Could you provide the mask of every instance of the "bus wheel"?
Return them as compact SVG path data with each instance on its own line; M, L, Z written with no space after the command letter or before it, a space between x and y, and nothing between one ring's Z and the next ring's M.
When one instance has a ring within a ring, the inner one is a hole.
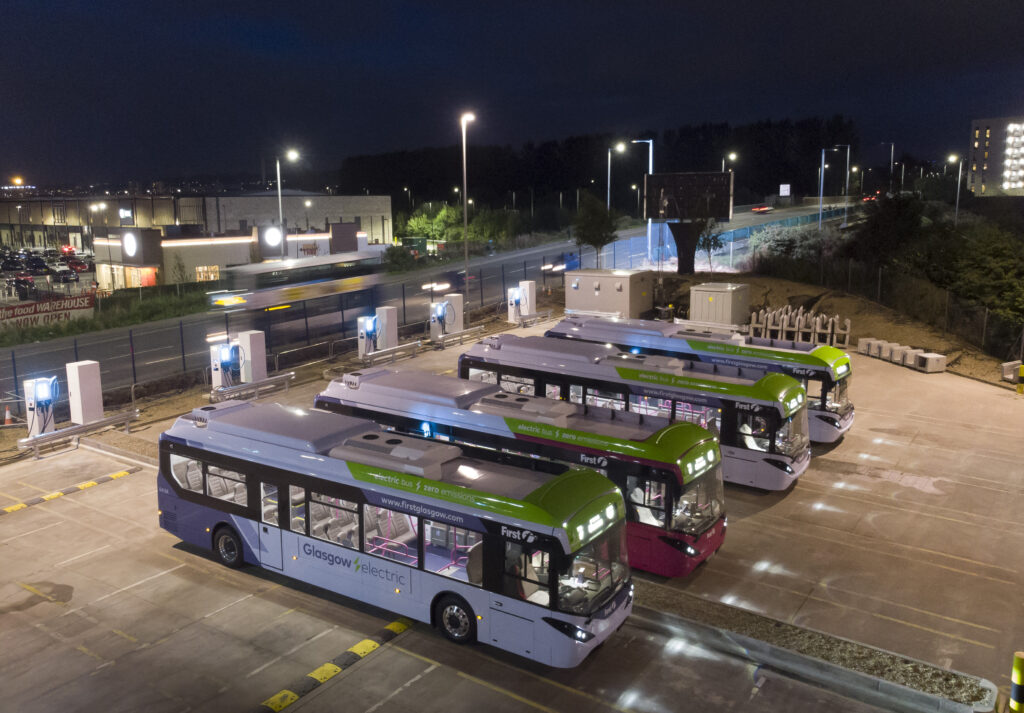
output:
M474 641L476 637L476 619L471 607L460 597L453 595L445 595L437 602L435 610L435 620L446 637L453 642L461 644Z
M213 550L218 560L227 567L236 569L242 566L244 560L242 544L239 537L231 527L223 526L215 531L213 539Z

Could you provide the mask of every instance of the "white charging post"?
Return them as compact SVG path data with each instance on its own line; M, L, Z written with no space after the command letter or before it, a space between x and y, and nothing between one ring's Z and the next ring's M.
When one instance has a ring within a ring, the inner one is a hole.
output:
M378 350L379 332L378 334L379 321L377 315L366 315L357 318L357 351L359 358L363 358L372 353Z
M463 295L459 293L445 294L442 301L432 303L430 307L430 332L431 340L435 341L447 334L457 333L464 330L463 311Z
M28 432L29 437L55 431L53 407L59 393L59 386L56 376L25 380L23 384Z
M375 315L360 316L357 320L357 348L358 356L362 358L373 352L387 349L398 346L397 308L393 307L377 307Z
M517 325L522 314L521 293L519 287L509 287L507 299L508 312L507 321Z
M71 422L75 424L87 424L103 419L103 399L101 381L101 371L99 361L86 360L66 364L68 395Z
M213 389L235 385L235 380L232 373L241 359L238 342L234 341L230 343L220 343L210 345L210 365L211 385Z
M244 383L252 383L265 380L267 376L265 338L264 332L257 330L239 332L237 342L241 352L240 381Z
M537 313L536 283L532 280L524 280L519 282L520 300L520 314L523 316L532 316Z

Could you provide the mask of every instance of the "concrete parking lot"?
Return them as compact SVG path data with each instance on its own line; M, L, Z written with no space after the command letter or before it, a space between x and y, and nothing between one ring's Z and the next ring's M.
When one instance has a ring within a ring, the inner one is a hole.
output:
M690 578L660 582L680 590L980 676L1005 687L1021 624L1022 529L1014 515L1021 507L1024 462L1019 456L1024 400L1010 391L948 374L925 375L855 354L852 393L858 415L852 431L836 446L816 448L810 469L789 492L769 494L728 486L729 533L723 550ZM236 710L251 707L391 621L394 617L256 570L228 571L156 528L153 469L142 468L125 476L0 517L0 630L6 701L20 710L46 710L73 698L96 701L97 709ZM603 705L621 710L674 710L683 696L699 709L741 707L757 694L759 709L864 709L774 674L752 671L633 620L595 656L573 672L551 672L484 647L457 648L419 624L296 704L325 710L343 694L360 710L469 710L486 701L500 710L560 710ZM0 468L0 506L138 466L131 461L80 449ZM399 368L453 374L458 347L399 362ZM266 399L307 407L326 382L316 381ZM134 436L153 444L167 421L142 428Z

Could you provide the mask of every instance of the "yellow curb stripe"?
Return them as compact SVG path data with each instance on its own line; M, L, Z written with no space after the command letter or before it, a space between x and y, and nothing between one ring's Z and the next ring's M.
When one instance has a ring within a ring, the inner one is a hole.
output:
M15 505L9 506L3 508L5 512L10 513L28 507L25 503L19 503Z
M1 508L4 513L11 513L29 507L28 503L20 502L12 505ZM39 498L43 502L51 501L68 494L62 491L57 491L44 494ZM77 488L79 491L99 485L98 481L92 480L70 486L68 488ZM130 471L124 470L105 476L112 480L120 479L132 474L136 470ZM36 486L29 486L34 488Z
M362 658L377 649L381 645L376 642L369 639L364 639L346 650L353 653Z
M400 619L386 625L385 629L392 631L397 635L408 629L411 625L410 621L406 619Z
M108 476L112 479L120 479L131 474L127 471L121 471Z
M81 490L92 487L93 487L99 484L95 481L87 481L76 486Z
M342 671L341 668L332 663L329 662L324 664L308 674L306 675L322 684Z
M117 629L110 629L113 633L121 637L134 643L138 642L137 638L132 636L121 630Z
M42 496L43 501L49 501L55 499L64 495L64 492L56 491L58 492L53 492Z
M275 712L280 711L298 700L299 696L290 690L284 689L261 703Z

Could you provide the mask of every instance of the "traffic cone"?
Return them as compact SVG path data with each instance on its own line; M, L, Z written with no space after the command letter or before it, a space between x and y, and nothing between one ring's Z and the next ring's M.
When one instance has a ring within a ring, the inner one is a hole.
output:
M4 425L13 425L13 420L10 408L8 405L5 409L5 414Z

